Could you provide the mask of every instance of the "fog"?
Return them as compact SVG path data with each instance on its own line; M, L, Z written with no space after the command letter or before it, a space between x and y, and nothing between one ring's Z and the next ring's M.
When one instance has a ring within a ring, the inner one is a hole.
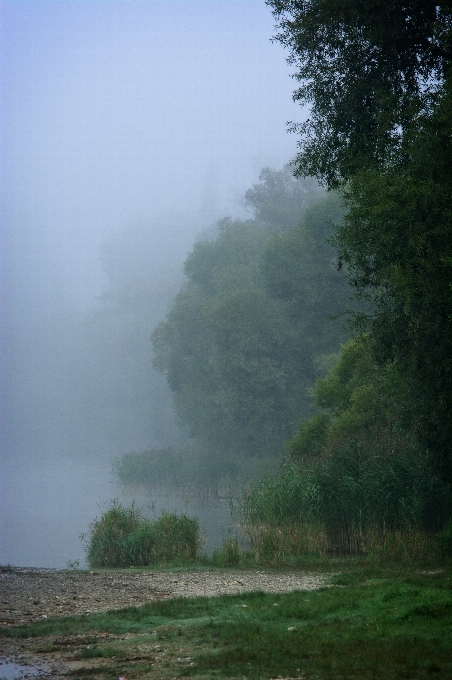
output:
M162 377L152 369L150 333L164 315L182 280L182 263L196 236L224 215L246 216L242 197L264 166L280 167L295 155L296 139L286 134L286 121L301 117L291 98L293 85L281 46L269 42L274 31L271 13L262 0L68 1L2 2L2 96L1 358L2 362L2 563L30 566L65 566L66 561L82 559L79 535L100 510L99 505L118 494L111 481L111 460L130 451L176 443L183 438L172 411L170 395ZM222 507L209 511L197 508L211 535L224 533L228 521ZM175 499L158 499L157 507L170 507Z

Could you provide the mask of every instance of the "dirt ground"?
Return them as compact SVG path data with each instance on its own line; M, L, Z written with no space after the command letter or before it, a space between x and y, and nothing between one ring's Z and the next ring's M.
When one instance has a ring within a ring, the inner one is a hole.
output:
M159 599L233 594L257 590L276 593L297 590L310 590L318 588L325 584L328 575L309 573L275 573L260 571L197 571L156 573L147 571L113 572L79 571L17 568L13 569L0 569L2 615L1 629L29 624L49 617L88 614L131 606L137 606ZM118 639L118 636L102 634L88 636L84 635L52 637L52 651L48 651L48 639L26 638L21 639L1 637L3 666L0 665L0 677L17 677L66 678L78 673L89 675L90 662L74 659L81 647L109 639ZM161 644L155 644L151 632L146 641L146 659L152 654L156 666L171 653ZM12 675L13 667L7 664L12 662L18 664L19 674Z

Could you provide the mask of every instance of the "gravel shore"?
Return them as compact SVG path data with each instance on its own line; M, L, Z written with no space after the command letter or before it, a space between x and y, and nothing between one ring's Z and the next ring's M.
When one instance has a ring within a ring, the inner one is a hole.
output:
M24 625L55 616L75 616L125 607L136 606L161 599L244 593L255 590L278 593L294 590L313 590L327 584L330 574L287 572L215 570L210 571L158 572L141 571L115 572L76 571L49 569L0 568L2 608L2 629ZM64 680L101 674L103 666L110 663L109 659L81 659L80 651L95 640L103 644L108 640L125 640L129 634L119 636L105 633L94 633L88 637L84 634L52 637L52 649L47 638L3 638L0 666L0 676L8 678L28 678L32 680ZM153 678L167 678L165 663L177 652L163 641L159 641L158 651L152 654Z
M258 591L279 593L297 590L313 590L327 584L330 575L320 573L215 570L210 571L198 570L160 573L144 571L110 572L56 570L50 569L0 568L2 619L0 630L32 623L49 617L87 614L130 606L138 606L155 600L182 597L210 596ZM0 676L8 678L33 678L37 680L67 680L80 677L96 677L105 664L112 663L109 659L79 659L79 652L94 638L102 643L107 640L126 639L128 634L119 636L105 633L93 633L89 638L85 635L33 638L7 638L1 635ZM165 663L174 651L161 640L152 655L153 678L166 678Z
M194 571L158 573L145 571L125 573L16 568L12 570L5 569L0 572L2 605L2 626L13 626L29 624L45 617L63 616L98 612L130 606L138 606L154 600L181 597L212 596L253 591L281 593L296 590L310 590L318 588L326 584L329 575L314 573L275 573L264 571Z

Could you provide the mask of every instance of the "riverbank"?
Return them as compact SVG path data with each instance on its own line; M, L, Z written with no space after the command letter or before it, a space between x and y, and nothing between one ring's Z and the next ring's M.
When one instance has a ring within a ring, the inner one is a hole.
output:
M258 591L278 593L318 588L326 583L328 575L307 572L275 573L267 571L207 570L153 572L140 570L108 571L84 571L28 568L0 569L2 600L2 627L31 625L45 618L95 613L132 606L138 606L157 600L178 597L214 596Z
M84 571L26 568L0 568L2 600L2 613L1 626L3 630L44 622L54 617L85 616L101 612L139 606L172 598L212 597L222 595L234 595L255 591L282 593L297 590L310 590L324 586L328 579L328 574L304 573L274 573L263 571L249 571L205 570L157 572L137 570L117 571ZM2 639L2 658L10 663L3 666L5 670L14 666L14 678L22 667L28 666L26 674L56 680L100 664L75 658L88 644L107 643L127 640L130 636L102 633L86 634L52 636L52 650L49 649L49 640L44 636L21 639L10 637Z
M112 680L123 677L129 680L195 680L266 679L379 680L395 680L402 678L448 680L452 675L452 572L450 563L433 568L412 564L373 564L363 560L351 559L324 565L324 571L287 572L204 569L160 571L132 570L77 572L49 570L4 570L2 576L4 605L9 607L10 620L2 625L3 656L19 665L2 668L16 672L9 679L30 675L53 680ZM26 627L20 624L29 616L35 617Z

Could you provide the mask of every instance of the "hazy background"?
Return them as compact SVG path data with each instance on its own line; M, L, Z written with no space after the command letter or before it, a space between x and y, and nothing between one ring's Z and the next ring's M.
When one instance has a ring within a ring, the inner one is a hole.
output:
M280 167L295 155L296 139L286 134L285 121L301 118L301 111L291 101L292 84L282 47L269 41L274 31L271 13L262 0L166 0L162 1L37 0L1 2L2 212L1 271L2 563L64 567L67 561L80 557L79 533L100 510L95 504L116 494L110 480L111 459L129 451L172 443L182 437L172 414L170 397L162 378L152 370L149 336L166 311L182 279L181 264L196 236L223 215L245 215L242 197L264 166Z

